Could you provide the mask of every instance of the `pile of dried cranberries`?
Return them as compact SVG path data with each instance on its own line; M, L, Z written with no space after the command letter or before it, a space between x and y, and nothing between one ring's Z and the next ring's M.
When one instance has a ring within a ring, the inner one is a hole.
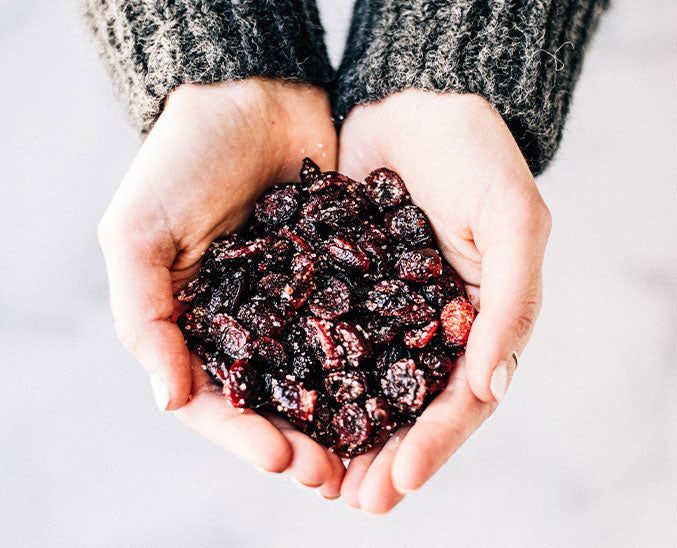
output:
M336 172L323 172L309 159L305 159L300 173L301 182L277 185L258 200L250 224L242 231L214 242L205 254L199 275L177 297L191 308L177 319L189 348L204 360L204 368L222 387L227 402L233 406L277 413L341 456L353 457L386 440L396 427L412 422L446 385L456 355L463 351L475 315L460 278L437 251L429 221L423 211L410 203L410 197L400 176L385 168L375 170L361 183Z

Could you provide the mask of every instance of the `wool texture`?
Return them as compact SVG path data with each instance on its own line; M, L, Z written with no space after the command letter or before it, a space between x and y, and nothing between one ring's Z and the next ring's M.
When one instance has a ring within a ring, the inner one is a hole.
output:
M315 4L312 0L78 0L79 6L90 28L119 95L127 106L134 124L143 133L148 132L160 114L166 97L174 88L184 83L208 83L241 79L251 76L276 77L326 87L333 81L333 71L323 42L323 31Z
M377 101L393 93L409 88L441 92L472 93L485 97L503 117L514 136L533 174L539 175L554 156L560 141L574 86L581 69L584 51L603 11L608 7L608 0L357 0L346 50L339 72L337 88L334 97L334 117L341 122L355 105Z

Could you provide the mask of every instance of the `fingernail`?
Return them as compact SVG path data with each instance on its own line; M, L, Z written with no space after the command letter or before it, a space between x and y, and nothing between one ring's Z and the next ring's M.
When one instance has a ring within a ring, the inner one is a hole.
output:
M331 497L323 495L319 490L320 489L317 489L313 492L320 498L324 500L331 501L337 500L340 496L340 495L334 496L336 497Z
M155 402L160 411L166 411L170 399L170 395L166 384L159 374L153 374L150 378L150 382Z
M495 368L492 374L490 384L490 389L496 401L501 401L504 396L507 389L508 376L507 365L505 362L500 362Z

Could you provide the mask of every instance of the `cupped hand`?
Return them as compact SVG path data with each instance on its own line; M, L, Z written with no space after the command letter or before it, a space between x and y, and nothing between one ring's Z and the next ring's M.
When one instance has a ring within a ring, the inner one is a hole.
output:
M242 412L227 406L220 392L200 366L200 360L187 350L181 331L172 320L178 304L173 295L197 273L202 255L213 240L238 228L247 218L255 201L271 184L297 180L302 158L310 155L324 170L336 168L336 136L326 92L306 85L258 78L229 83L179 86L168 98L164 110L142 146L100 223L99 236L109 274L111 305L119 338L149 372L156 401L161 409L174 410L180 420L239 457L267 471L287 472L303 484L318 487L325 497L337 497L344 469L340 459L283 421L263 417L250 410Z
M408 90L393 95L377 103L355 107L345 121L340 134L339 171L360 180L374 168L385 166L399 173L407 185L414 202L427 213L443 254L466 282L471 301L479 311L469 337L465 356L459 359L446 390L437 396L413 426L401 430L383 446L351 460L340 493L349 504L372 513L385 513L397 504L407 492L418 489L439 469L492 412L505 393L517 363L512 353L520 354L528 340L541 305L541 268L552 221L522 154L501 117L483 97Z

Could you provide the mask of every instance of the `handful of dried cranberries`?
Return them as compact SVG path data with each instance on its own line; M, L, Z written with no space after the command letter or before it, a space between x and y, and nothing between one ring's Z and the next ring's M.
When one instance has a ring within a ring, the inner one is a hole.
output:
M199 275L182 290L177 298L191 307L176 320L185 335L187 346L204 360L204 367L214 381L222 385L226 401L232 406L275 412L324 445L345 457L355 456L386 440L397 427L414 421L431 399L445 387L456 356L464 350L475 313L460 278L437 251L430 225L423 211L410 203L410 197L400 176L385 168L375 170L361 183L336 172L323 172L307 157L300 172L301 182L277 185L258 200L250 223L243 231L213 242L204 257Z

